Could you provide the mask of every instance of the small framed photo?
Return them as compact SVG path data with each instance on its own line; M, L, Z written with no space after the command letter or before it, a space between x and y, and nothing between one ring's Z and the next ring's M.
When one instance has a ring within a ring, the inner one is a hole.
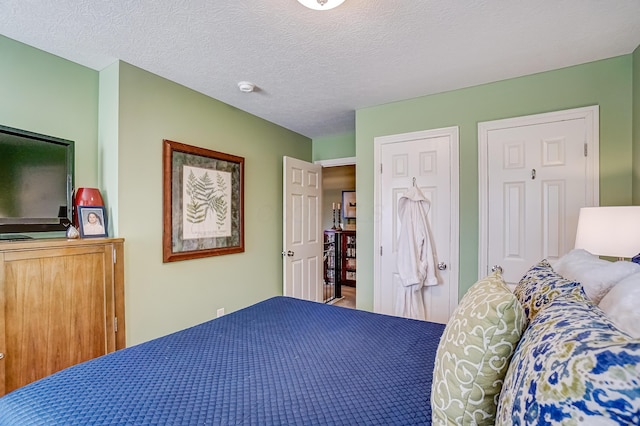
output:
M342 214L343 218L348 219L356 219L356 191L342 191Z
M78 206L79 226L79 231L82 238L88 238L107 237L107 219L105 207L101 206Z

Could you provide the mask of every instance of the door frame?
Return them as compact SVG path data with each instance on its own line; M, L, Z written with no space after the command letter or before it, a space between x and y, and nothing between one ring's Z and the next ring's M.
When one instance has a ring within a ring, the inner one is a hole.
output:
M331 167L351 165L356 165L356 157L343 157L345 158L340 158L324 160L317 160L313 163L324 167ZM356 183L357 185L357 180Z
M490 132L496 130L555 122L579 119L584 119L586 124L585 135L585 144L587 152L586 171L587 182L586 193L587 206L599 206L599 105L586 107L576 108L539 114L482 122L478 122L478 157L479 205L479 243L478 278L485 276L488 266L488 214L489 210L488 195L488 164L490 155L496 155L488 152L488 141Z
M381 272L381 210L380 206L382 197L380 193L381 189L381 155L382 145L412 141L413 140L447 136L451 139L450 154L451 218L451 234L450 249L448 254L448 264L450 275L450 282L451 288L449 289L450 303L458 304L459 282L459 126L434 129L384 136L374 137L374 243L373 304L374 312L380 312Z

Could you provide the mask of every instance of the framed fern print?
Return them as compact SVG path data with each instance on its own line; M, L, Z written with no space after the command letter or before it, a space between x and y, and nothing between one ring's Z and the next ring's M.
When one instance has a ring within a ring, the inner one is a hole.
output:
M169 262L235 253L244 252L244 158L168 140L163 141L163 262Z

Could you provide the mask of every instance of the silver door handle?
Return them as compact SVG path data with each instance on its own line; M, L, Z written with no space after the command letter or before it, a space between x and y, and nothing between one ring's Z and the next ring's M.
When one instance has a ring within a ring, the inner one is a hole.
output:
M294 256L294 252L290 250L289 250L285 252L283 250L282 255L283 256L293 257Z
M447 268L447 264L444 262L440 262L437 264L437 268L442 271L442 270L446 270Z
M497 270L501 275L503 272L503 268L499 265L494 265L491 269L492 272L496 272Z

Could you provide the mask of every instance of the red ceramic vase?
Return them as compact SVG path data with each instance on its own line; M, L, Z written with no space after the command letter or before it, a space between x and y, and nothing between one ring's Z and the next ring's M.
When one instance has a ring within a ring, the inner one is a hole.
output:
M104 206L104 202L99 189L95 188L77 188L74 199L73 210L74 226L79 227L78 212L77 206Z

